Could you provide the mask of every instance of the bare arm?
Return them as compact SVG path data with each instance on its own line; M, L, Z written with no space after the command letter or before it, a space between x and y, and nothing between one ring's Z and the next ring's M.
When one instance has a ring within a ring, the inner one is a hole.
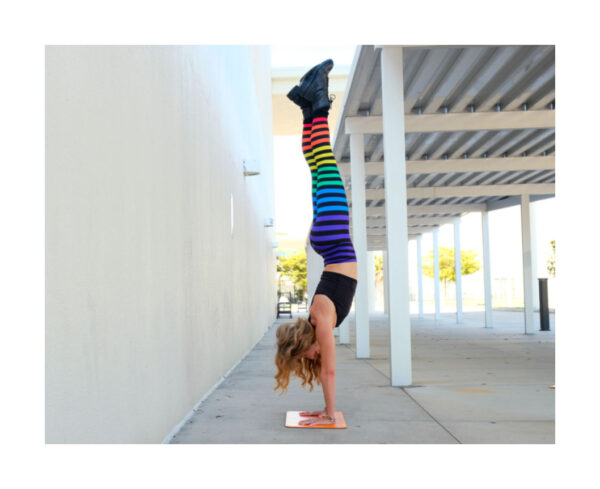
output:
M325 399L325 410L327 414L333 418L335 415L335 372L329 373L325 373L321 372L321 379L324 397Z
M317 340L320 346L321 360L321 380L325 402L325 411L333 418L335 414L335 341L333 333L333 327L335 323L335 317L328 314L318 314L316 324L316 332Z

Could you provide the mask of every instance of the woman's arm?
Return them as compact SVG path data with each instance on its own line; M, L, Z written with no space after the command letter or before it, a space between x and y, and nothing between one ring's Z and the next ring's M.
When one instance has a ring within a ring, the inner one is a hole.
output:
M316 332L317 340L320 346L321 362L321 380L325 402L325 410L330 417L335 417L335 341L333 333L333 326L335 323L335 318L319 315L316 327Z

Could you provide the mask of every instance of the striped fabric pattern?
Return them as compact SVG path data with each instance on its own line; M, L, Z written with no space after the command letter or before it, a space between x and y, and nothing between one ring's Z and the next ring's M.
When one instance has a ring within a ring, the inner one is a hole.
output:
M312 123L303 123L302 144L302 151L310 169L312 180L312 195L313 217L313 222L316 218L317 213L316 198L317 170L317 166L314 158L312 154L310 139Z
M339 173L336 161L331 146L328 122L326 117L315 117L310 124L304 124L302 139L302 150L311 172L312 182L313 220L310 235L310 243L314 250L323 257L325 265L336 263L356 262L356 256L349 231L349 210L344 185Z

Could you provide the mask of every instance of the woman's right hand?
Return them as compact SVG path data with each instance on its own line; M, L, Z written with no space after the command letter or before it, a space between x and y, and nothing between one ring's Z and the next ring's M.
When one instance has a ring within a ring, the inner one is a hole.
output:
M306 411L301 411L299 415L305 417L318 417L323 415L326 414L326 410L322 409L324 410L318 410L310 412Z

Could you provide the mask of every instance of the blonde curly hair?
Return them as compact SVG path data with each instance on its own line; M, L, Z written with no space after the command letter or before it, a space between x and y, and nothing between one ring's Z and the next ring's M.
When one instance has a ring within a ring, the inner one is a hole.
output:
M316 340L316 334L315 327L305 318L298 318L294 323L283 323L278 326L276 333L277 351L275 357L275 364L278 371L274 377L277 383L273 390L281 389L283 395L287 390L291 373L302 379L302 386L309 385L312 392L314 380L320 386L321 360L321 355L317 354L313 360L301 357Z

